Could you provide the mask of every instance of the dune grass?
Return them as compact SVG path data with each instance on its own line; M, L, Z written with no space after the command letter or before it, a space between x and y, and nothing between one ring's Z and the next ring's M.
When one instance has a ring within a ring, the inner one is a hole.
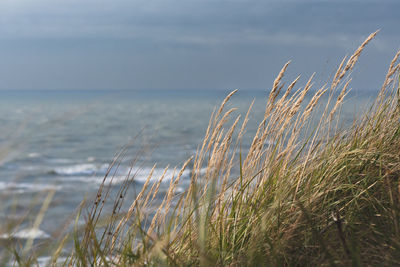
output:
M340 108L350 88L350 75L363 49L375 37L373 32L351 56L344 58L332 79L321 88L313 88L313 75L303 87L297 90L298 77L285 88L283 78L289 63L284 66L274 82L266 104L264 118L260 123L249 149L245 151L241 146L252 105L243 117L232 117L233 109L225 110L226 104L235 91L229 94L212 116L203 141L194 157L187 160L171 179L167 193L160 193L159 188L167 172L155 182L151 182L152 172L135 199L126 199L125 194L135 177L134 173L129 174L115 198L111 198L109 185L114 173L107 174L88 214L79 214L87 220L83 227L76 226L74 233L64 236L53 248L53 264L84 266L159 266L227 266L287 266L400 265L400 124L399 51L390 65L382 87L370 109L345 130L339 124ZM184 193L177 192L184 169L191 169L191 183ZM60 261L60 252L69 238L74 243L69 256ZM35 257L20 258L17 254L20 264L35 264ZM113 211L104 213L104 203L113 200ZM154 200L161 194L163 201L154 211ZM132 203L126 212L121 209L123 201ZM322 108L319 102L322 97L328 97L328 102ZM112 164L117 166L123 150ZM318 117L318 124L311 123Z

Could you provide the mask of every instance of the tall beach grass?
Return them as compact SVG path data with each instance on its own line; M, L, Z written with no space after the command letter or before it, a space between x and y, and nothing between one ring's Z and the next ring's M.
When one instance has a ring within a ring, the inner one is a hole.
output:
M351 73L363 50L377 33L372 33L351 56L342 60L333 78L320 88L313 88L313 75L302 88L298 86L299 77L285 86L283 79L289 63L285 64L275 80L266 102L264 118L260 122L249 149L243 149L242 144L252 107L243 116L233 117L234 108L226 110L226 104L235 91L228 95L219 108L214 111L197 153L176 169L165 194L159 190L167 171L153 183L152 171L135 199L126 199L126 193L135 177L135 173L128 174L115 197L111 196L109 185L113 178L111 167L91 204L89 211L81 209L76 218L86 218L83 226L76 225L74 232L60 236L56 243L46 247L53 257L49 263L72 266L169 266L227 266L253 266L400 265L400 123L399 52L394 56L377 97L371 108L349 127L343 129L340 124L340 110L346 95L350 91ZM37 263L37 252L30 253L25 250L11 249L16 264L29 265ZM178 190L185 169L191 170L190 184L183 193ZM122 150L111 164L117 167L124 154ZM63 249L68 242L72 243L65 258L61 257ZM113 203L112 211L104 211L105 202ZM154 208L154 202L157 197L163 198L161 204ZM325 96L329 100L321 107L320 100ZM131 205L127 211L120 208L127 202Z

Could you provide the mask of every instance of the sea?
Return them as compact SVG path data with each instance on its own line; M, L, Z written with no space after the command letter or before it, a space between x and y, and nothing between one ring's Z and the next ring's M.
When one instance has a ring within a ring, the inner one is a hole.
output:
M128 205L134 200L134 195L143 185L151 168L156 164L152 179L157 180L166 166L171 166L160 189L166 191L175 166L180 168L186 159L194 155L202 141L212 112L223 100L231 90L32 90L2 90L0 94L0 232L0 238L28 239L52 239L62 228L64 232L73 229L75 217L83 200L91 203L109 167L119 152L124 151L119 160L112 186L120 186L132 165L135 175L130 188L131 198L125 200ZM268 90L240 90L230 99L226 109L237 108L232 117L240 115L244 116L252 101L256 101L251 113L246 135L248 142L243 142L243 152L249 143L263 117L268 96ZM377 95L375 91L362 90L349 92L341 112L341 124L345 126L350 124L366 110ZM184 191L189 181L189 170L183 176L179 190ZM53 194L47 207L42 206L49 194ZM43 219L36 221L41 209L45 210ZM31 230L36 222L40 226Z

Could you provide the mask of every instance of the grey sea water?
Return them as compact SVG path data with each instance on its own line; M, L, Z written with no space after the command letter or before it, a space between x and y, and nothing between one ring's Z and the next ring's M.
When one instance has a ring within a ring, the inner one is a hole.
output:
M137 160L134 169L137 173L130 191L132 196L143 184L153 164L158 163L152 179L158 179L166 165L179 166L189 157L194 155L204 135L213 108L219 105L230 91L209 90L187 91L160 90L146 91L96 91L92 90L74 91L0 91L0 221L17 221L22 217L26 218L15 232L16 239L31 236L38 238L48 238L70 221L80 202L85 198L89 200L93 197L102 181L109 165L118 151L125 146L129 147L115 175L114 183L116 187L124 180L133 159ZM256 99L247 131L248 141L255 132L258 123L263 116L268 92L264 91L241 90L233 97L227 106L239 108L234 114L245 114L252 100ZM342 110L342 125L350 124L375 96L376 92L358 91L349 94ZM28 232L46 195L53 190L55 194L40 226L40 230L34 233ZM186 172L183 177L182 191L190 178ZM169 183L165 182L160 190L166 190Z

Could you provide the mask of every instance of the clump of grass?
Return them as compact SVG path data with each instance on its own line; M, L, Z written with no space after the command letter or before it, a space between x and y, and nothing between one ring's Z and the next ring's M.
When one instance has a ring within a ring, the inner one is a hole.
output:
M314 89L312 75L303 88L296 89L299 77L285 88L282 81L289 63L284 66L274 82L267 101L264 118L260 122L249 149L244 151L241 146L252 106L243 118L232 116L234 109L225 110L226 103L236 91L229 94L212 116L203 141L196 154L175 171L166 194L159 190L168 168L156 182L151 182L152 172L127 211L122 212L121 207L127 190L135 175L129 174L116 197L111 214L103 214L104 202L111 201L107 185L112 173L107 174L88 215L84 227L75 231L73 251L63 264L80 266L171 265L279 265L378 265L400 265L400 123L399 52L395 55L376 100L369 110L349 128L341 129L339 124L340 108L350 88L350 75L362 51L377 33L372 33L350 57L343 59L333 79L320 88ZM184 193L177 192L184 170L191 167L191 183ZM324 95L329 99L321 111L319 102ZM164 200L153 210L157 196ZM315 116L319 118L317 124L312 123ZM59 255L54 254L53 264ZM118 165L118 156L113 164ZM311 98L305 97L313 91Z
M76 237L75 249L69 260L77 265L165 265L347 265L380 264L391 265L400 264L400 160L399 53L394 57L376 101L367 113L347 129L339 129L340 108L350 87L350 75L364 47L375 37L373 32L351 57L343 59L333 79L321 88L315 90L308 104L305 96L310 93L313 85L313 75L304 87L294 91L299 79L295 79L285 90L282 81L289 62L284 66L274 82L266 104L265 114L247 152L241 149L241 143L252 107L241 122L240 117L231 118L233 110L224 111L225 105L236 91L230 94L212 116L203 141L195 157L187 161L172 179L162 202L154 212L149 212L164 175L155 183L149 183L152 173L128 211L123 213L114 212L106 219L104 234L99 238L96 231L100 212L94 211L90 214L82 238ZM176 193L183 172L191 164L191 184L183 194ZM329 101L319 114L319 121L315 127L311 122L319 102L325 94ZM127 183L121 188L121 192L125 191L132 176L127 178Z

